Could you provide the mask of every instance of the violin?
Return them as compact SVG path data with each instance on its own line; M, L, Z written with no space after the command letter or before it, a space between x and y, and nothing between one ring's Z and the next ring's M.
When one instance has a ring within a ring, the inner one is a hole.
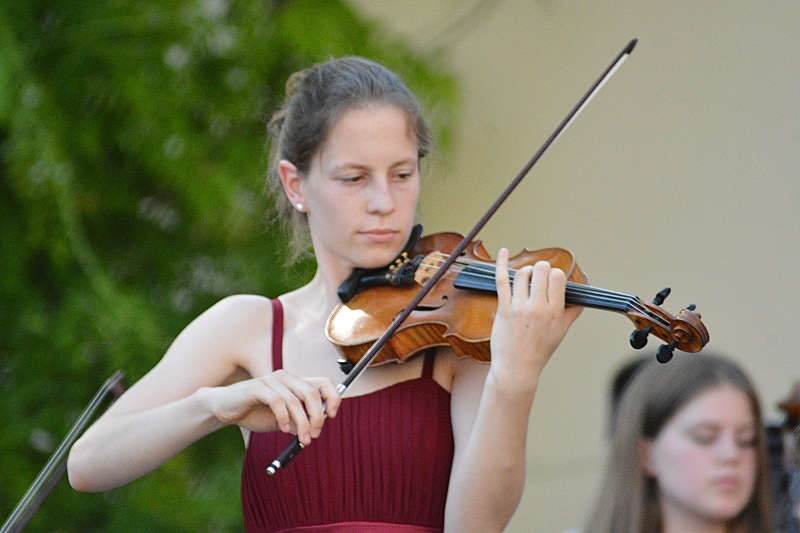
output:
M457 355L486 363L490 362L489 339L497 307L494 260L487 252L480 240L471 242L448 270L415 307L394 334L371 361L371 365L405 361L415 354L435 346L450 346ZM445 232L427 236L407 245L407 249L387 268L353 274L340 288L339 295L344 302L337 306L328 318L325 333L329 341L338 346L345 357L339 361L343 372L348 373L425 284L464 237L459 233ZM509 259L509 276L513 283L513 270L544 260L565 272L567 279L565 303L625 314L634 324L635 329L630 338L631 345L638 349L646 345L649 334L667 342L657 350L657 359L663 363L672 358L674 348L691 353L700 351L709 340L709 334L694 306L690 305L673 317L659 306L669 293L669 288L663 290L651 304L636 296L586 285L587 277L578 265L572 252L562 248L547 248L534 251L523 250ZM421 233L421 226L417 226L411 236Z

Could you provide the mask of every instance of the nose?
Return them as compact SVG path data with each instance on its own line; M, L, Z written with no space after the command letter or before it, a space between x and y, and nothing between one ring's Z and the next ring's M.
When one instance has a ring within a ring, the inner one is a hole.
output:
M719 439L717 447L717 455L720 460L724 462L734 462L738 460L742 451L741 445L737 441L735 435L726 434Z
M391 213L394 208L394 200L388 178L376 179L372 181L368 189L367 208L369 213L374 214L385 215Z

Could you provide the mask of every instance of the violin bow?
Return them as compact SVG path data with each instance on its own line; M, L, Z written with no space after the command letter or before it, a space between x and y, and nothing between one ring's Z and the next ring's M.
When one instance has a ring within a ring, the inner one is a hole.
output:
M66 464L65 457L71 446L80 436L92 420L94 415L108 395L113 394L115 400L124 392L123 382L125 375L122 370L118 370L105 381L69 431L19 502L0 529L0 533L17 533L23 529L66 471Z
M614 59L550 135L543 144L470 231L455 248L434 274L423 286L412 300L397 316L386 330L373 344L370 348L336 388L340 395L346 391L369 365L388 341L411 313L443 276L468 245L510 195L553 142L562 134L628 57L637 43L635 37L620 51ZM290 463L304 446L296 436L289 445L265 470L270 475L274 475L283 467Z

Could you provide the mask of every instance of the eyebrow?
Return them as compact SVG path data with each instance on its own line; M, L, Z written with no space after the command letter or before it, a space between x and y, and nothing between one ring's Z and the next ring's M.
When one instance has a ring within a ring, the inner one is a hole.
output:
M720 430L723 425L715 422L708 421L704 421L689 425L687 428L689 431L709 429L714 430ZM745 423L734 428L735 432L748 431L755 431L755 424L751 423Z
M336 173L344 170L348 170L355 169L364 170L369 168L368 166L355 163L344 163L335 166L330 169L331 173Z
M416 165L419 159L415 158L408 158L397 162L393 164L390 168L392 168L406 164Z
M346 162L337 165L331 168L331 172L335 173L340 171L353 169L366 170L371 169L368 165L352 162ZM408 164L412 165L416 165L418 159L414 158L407 158L396 162L392 164L389 168L393 168L404 165Z

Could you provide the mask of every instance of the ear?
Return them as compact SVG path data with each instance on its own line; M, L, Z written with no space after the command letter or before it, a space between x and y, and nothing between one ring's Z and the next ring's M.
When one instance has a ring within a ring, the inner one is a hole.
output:
M652 460L652 454L653 440L645 439L639 442L639 458L643 471L650 477L655 477L656 475Z
M287 160L281 160L278 165L278 171L282 186L288 199L293 206L300 204L304 206L302 210L305 213L305 200L303 192L303 180L294 164Z

